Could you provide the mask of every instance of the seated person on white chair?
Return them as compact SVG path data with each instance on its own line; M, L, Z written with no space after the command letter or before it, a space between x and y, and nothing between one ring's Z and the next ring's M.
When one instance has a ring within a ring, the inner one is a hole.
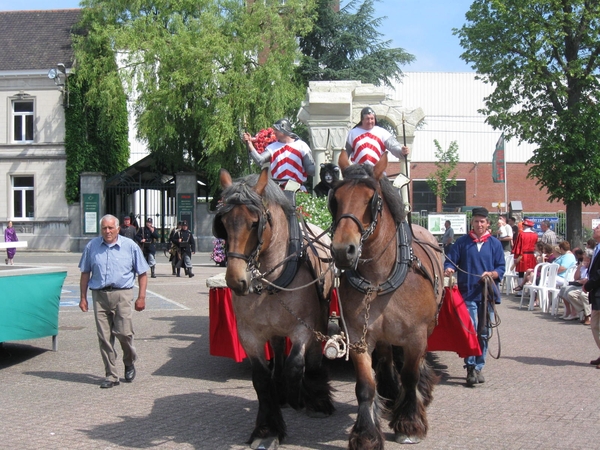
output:
M566 282L564 276L569 268L575 265L577 261L574 254L570 250L570 245L568 241L562 241L559 245L560 256L552 262L559 265L558 274L556 281L556 287L560 287L567 283Z

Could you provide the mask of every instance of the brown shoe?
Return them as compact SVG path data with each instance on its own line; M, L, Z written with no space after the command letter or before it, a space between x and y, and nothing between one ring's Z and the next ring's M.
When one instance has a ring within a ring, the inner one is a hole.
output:
M586 325L590 325L591 321L590 320L590 316L585 316L584 320L581 321L582 324Z
M590 364L593 365L600 365L600 358L598 358L598 359L590 361Z

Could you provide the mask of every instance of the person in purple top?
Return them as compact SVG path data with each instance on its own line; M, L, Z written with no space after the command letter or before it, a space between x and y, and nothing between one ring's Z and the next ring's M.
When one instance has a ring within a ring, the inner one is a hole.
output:
M5 242L17 242L18 238L15 229L14 229L12 221L9 221L6 229L4 234ZM7 248L6 250L7 254L7 258L5 258L5 264L9 264L14 265L14 257L16 252L16 248Z

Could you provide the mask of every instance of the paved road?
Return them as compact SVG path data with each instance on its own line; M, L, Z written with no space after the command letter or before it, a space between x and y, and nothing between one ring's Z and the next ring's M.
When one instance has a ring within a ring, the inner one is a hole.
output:
M247 361L238 364L228 359L210 356L208 338L208 292L205 279L222 271L203 254L194 256L195 279L171 277L167 260L160 256L156 279L149 279L152 300L147 311L135 314L136 346L140 356L136 381L107 390L97 388L104 372L96 341L93 313L81 313L72 303L72 289L78 285L77 254L17 253L17 264L57 265L68 269L60 312L58 352L51 352L51 338L5 343L0 358L0 449L244 449L255 418L257 404L250 380L250 368ZM588 326L563 321L537 311L519 310L516 297L505 297L500 307L502 355L499 360L490 359L484 371L488 382L474 388L465 388L462 361L453 353L439 352L429 356L441 378L428 411L430 428L428 438L417 446L421 449L594 449L600 446L600 371L587 363L599 355ZM311 419L289 408L284 411L289 434L281 449L346 449L346 437L355 417L354 381L351 364L338 360L329 364L334 386L336 413L328 419ZM397 449L402 446L390 441L385 448ZM490 348L497 350L495 339Z

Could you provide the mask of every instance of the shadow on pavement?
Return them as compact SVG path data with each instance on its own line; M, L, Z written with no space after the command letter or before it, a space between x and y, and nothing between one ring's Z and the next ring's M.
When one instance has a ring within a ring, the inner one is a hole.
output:
M7 343L0 343L0 370L23 362L36 357L48 351L48 349L45 349L28 345Z
M24 372L24 375L30 375L46 379L51 379L59 381L75 382L77 383L98 385L105 378L87 374L75 373L69 372L47 371L30 371L28 372Z
M156 399L151 412L145 417L119 416L120 422L100 425L90 430L78 430L88 435L90 439L96 442L101 441L127 448L145 448L156 447L175 448L179 445L187 444L197 449L227 449L235 447L247 448L246 441L249 437L253 427L258 403L232 395L205 393L175 395ZM328 418L320 419L310 419L303 412L284 407L283 414L287 424L288 435L283 444L300 445L304 448L323 450L332 449L331 445L321 443L337 439L343 440L347 439L346 429L353 424L349 414L337 412ZM201 411L212 411L208 416ZM198 411L197 417L189 412Z
M559 360L550 358L540 357L518 356L516 357L503 357L504 359L513 360L522 364L535 365L554 367L561 366L578 366L587 367L588 364L581 362L576 362L572 360Z

